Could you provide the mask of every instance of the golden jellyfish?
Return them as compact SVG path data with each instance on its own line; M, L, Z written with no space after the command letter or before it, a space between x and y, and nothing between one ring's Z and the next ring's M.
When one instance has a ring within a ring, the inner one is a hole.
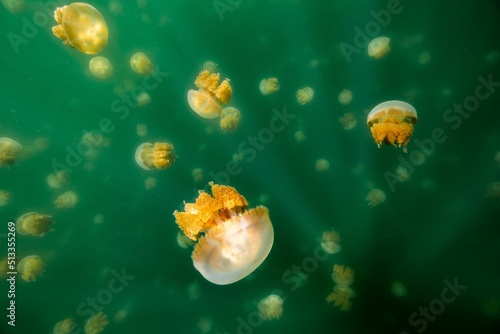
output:
M327 303L334 302L336 306L340 306L341 311L346 311L350 309L352 305L351 298L357 296L353 289L347 286L337 285L333 287L333 292L328 295L326 299Z
M275 294L272 294L267 297L259 301L258 306L259 313L263 320L268 320L279 319L283 312L283 299L279 296Z
M374 207L385 202L386 200L386 195L381 189L375 188L370 191L365 199L370 207Z
M107 317L104 313L100 312L99 312L87 320L85 324L84 331L85 329L85 334L98 334L102 332L103 331L105 326L109 323Z
M377 58L383 58L390 50L390 38L386 37L378 37L370 41L370 42L368 46L368 54L370 57Z
M108 39L108 28L106 22L100 12L95 8L88 4L80 2L76 2L69 5L57 8L54 13L54 18L60 24L53 27L52 31L54 35L62 40L64 44L77 49L82 52L88 54L96 54L103 50L107 43Z
M304 87L306 88L299 89L296 93L296 98L299 104L304 105L308 103L312 100L314 96L314 92L312 88L310 87Z
M406 147L413 133L414 127L413 127L417 122L417 113L414 107L407 103L402 101L393 100L381 103L374 107L369 113L367 119L367 124L370 128L373 137L379 148L383 142L384 144L403 147L403 151L406 152Z
M67 172L62 170L60 171L55 172L57 173L49 174L47 177L47 183L50 188L57 189L61 188L64 185L69 181L69 176Z
M9 192L2 190L0 190L0 207L7 205L8 201L9 202L11 195Z
M169 143L163 143L157 142L153 144L149 143L144 143L139 146L136 150L135 155L135 160L138 165L142 168L147 170L158 169L163 169L168 167L175 162L174 148L173 145Z
M345 113L343 116L338 119L338 120L341 124L343 128L343 129L348 131L353 129L356 125L357 124L357 120L356 119L352 113Z
M216 73L211 73L207 70L203 70L197 77L195 81L195 86L199 88L196 90L190 89L187 94L188 103L192 110L202 117L210 119L218 117L221 109L220 104L227 104L232 94L232 90L228 79L224 79L219 85L220 74Z
M153 70L153 64L149 57L144 53L140 52L138 52L133 55L132 56L130 60L130 66L133 71L139 74L145 75L150 74Z
M137 103L138 106L142 108L143 107L145 107L149 105L151 101L151 97L147 92L143 92L139 94L136 99Z
M70 191L67 191L55 199L54 203L55 207L60 209L65 208L73 208L76 204L78 200L78 196L74 192Z
M341 251L342 247L340 243L340 237L339 233L332 229L333 230L324 231L322 235L321 246L321 247L326 253L331 254L335 254Z
M240 122L240 115L241 115L239 110L233 107L226 107L222 109L220 116L220 127L223 132L232 132L236 131L239 126Z
M46 233L50 231L50 227L52 226L53 222L52 217L48 215L41 214L34 212L28 212L19 217L16 221L16 229L18 234L25 235L42 236Z
M259 88L260 92L264 95L268 95L274 93L280 89L280 87L278 79L274 77L263 79L262 79L259 84Z
M203 191L199 191L199 196L194 203L185 203L183 212L174 211L176 222L185 235L192 240L197 241L192 256L194 267L200 272L203 277L214 284L223 285L231 284L245 278L261 265L268 255L272 247L274 239L274 231L269 216L268 209L262 206L248 210L247 201L234 187L218 185L210 182L213 197Z
M328 160L321 158L322 159L318 159L315 164L315 170L318 172L323 172L328 170L330 166L330 164Z
M4 137L0 137L0 166L10 166L14 164L16 159L18 155L22 150L22 146L16 141L12 139Z
M306 138L306 137L303 131L297 131L294 133L294 137L297 142L301 142L305 140Z
M102 79L106 79L110 77L113 73L113 67L111 63L108 59L104 57L99 56L91 59L89 63L89 68L92 75L97 78Z
M347 105L351 103L352 99L352 92L346 88L339 93L338 99L339 103L343 105Z
M24 281L29 282L35 281L38 277L42 275L44 271L44 264L40 257L36 255L32 255L24 258L18 263L17 268L18 272L21 273L21 277Z
M78 326L76 322L73 318L68 318L56 323L56 324L53 329L52 334L72 334L78 327Z
M354 272L351 268L341 265L335 264L333 268L332 277L333 281L338 285L348 286L351 285L354 279Z

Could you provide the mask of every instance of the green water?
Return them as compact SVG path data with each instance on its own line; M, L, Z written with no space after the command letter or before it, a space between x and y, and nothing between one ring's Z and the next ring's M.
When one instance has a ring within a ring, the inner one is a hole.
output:
M99 55L110 59L115 71L110 79L98 80L91 75L87 64L92 57L62 44L52 33L54 2L27 1L17 13L0 8L0 136L15 139L26 148L12 167L0 167L0 188L12 194L8 204L0 208L0 259L7 254L7 223L33 210L54 217L53 231L40 238L17 234L16 256L39 255L46 264L44 275L29 284L16 277L16 328L7 325L7 281L0 282L0 333L49 333L57 322L72 316L83 334L84 321L100 310L110 319L103 333L201 333L200 320L210 324L209 333L496 333L500 316L500 227L500 199L485 196L490 184L500 180L500 164L494 157L500 150L500 6L498 1L358 1L175 1L113 2L122 9L111 11L109 1L91 2L105 18L109 28L109 43ZM176 242L178 228L171 213L190 200L212 180L231 185L246 197L251 208L261 204L268 206L275 233L274 245L266 261L249 277L226 287L207 282L193 266L189 249L181 249ZM242 112L240 128L234 133L220 133L217 120L203 119L191 111L185 97L205 61L215 61L222 76L229 78L234 92L230 104ZM370 108L385 100L403 100L416 107L419 119L406 154L399 147L376 147L365 121ZM146 142L170 141L175 147L177 161L165 171L145 171L134 162L135 147ZM330 274L335 263L351 267L355 272L351 310L343 311L324 300L334 287ZM284 298L282 318L266 322L259 318L256 303L273 292ZM368 57L360 30L370 35L391 37L391 51L381 60ZM156 66L156 79L131 72L128 59L137 51L146 52ZM341 235L342 252L328 256L318 249L323 230L336 229ZM80 142L88 130L107 143L89 157ZM72 209L55 209L53 201L69 189L78 195L78 204ZM263 96L257 87L260 79L277 76L281 87L274 95ZM65 169L71 180L59 190L47 186L47 175ZM373 187L386 193L386 202L371 208L364 199ZM316 92L311 103L299 105L294 93L307 85ZM134 107L134 91L149 93L152 102L144 108ZM358 120L355 128L346 132L337 119L349 112ZM395 169L404 161L411 178L405 182L394 181ZM336 97L344 89L351 89L354 98L349 105L341 105ZM400 298L390 292L394 280L402 281L408 293ZM320 173L314 169L317 159L329 160L329 169ZM192 169L203 168L205 177L200 183L193 180ZM45 149L29 150L40 137L50 143ZM145 190L145 180L153 176L157 182L155 189ZM147 136L137 135L137 124L147 125ZM227 167L238 152L243 160ZM294 135L300 130L306 138L298 143ZM461 286L454 295L448 287L455 283ZM96 215L104 217L101 224L93 222ZM281 127L269 131L274 121ZM452 111L465 103L461 113ZM430 309L426 317L420 308Z

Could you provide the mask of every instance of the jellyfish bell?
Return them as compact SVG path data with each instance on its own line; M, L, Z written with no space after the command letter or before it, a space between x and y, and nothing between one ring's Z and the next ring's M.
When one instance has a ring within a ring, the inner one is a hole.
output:
M212 96L211 94L206 91L190 89L187 94L188 103L191 109L195 112L200 116L204 118L210 119L215 118L219 116L221 111L221 107L219 105Z
M390 50L390 38L386 37L378 37L370 41L370 42L368 46L368 54L370 57L377 58L383 58Z
M370 128L373 137L379 148L382 143L395 146L403 147L403 149L406 153L406 147L413 133L414 128L413 127L418 121L416 109L411 105L405 102L396 100L391 100L379 104L370 111L367 118L367 124Z
M138 52L131 56L130 63L131 69L135 72L139 74L145 75L151 73L153 69L153 64L149 57L144 53L142 52Z
M22 146L16 141L10 138L0 137L0 167L5 165L10 166L14 164L17 157L22 150Z
M135 160L138 165L142 168L147 170L158 169L163 169L168 167L175 162L174 148L173 145L169 143L162 143L158 142L154 144L147 142L138 146L135 152Z
M88 4L80 2L76 2L71 4L56 8L54 12L54 18L59 24L52 28L53 34L62 40L64 44L77 49L82 52L88 54L96 54L103 50L107 43L108 39L108 28L106 22L100 12L95 8Z
M108 59L104 57L99 56L91 59L89 63L89 67L90 71L94 77L101 79L106 79L110 77L112 75L113 71L113 67L111 63Z

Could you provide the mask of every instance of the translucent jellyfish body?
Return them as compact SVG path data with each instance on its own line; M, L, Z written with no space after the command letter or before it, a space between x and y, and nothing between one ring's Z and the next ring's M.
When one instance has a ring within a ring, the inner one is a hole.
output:
M88 54L96 54L103 50L107 43L108 39L108 28L106 22L100 12L95 8L88 4L80 2L76 2L69 5L57 8L54 13L54 18L60 24L53 27L52 31L54 35L62 40L64 44L77 49L82 52Z
M144 75L151 73L153 69L153 64L149 57L144 53L140 52L137 52L131 57L130 62L131 69L135 72Z
M367 120L367 124L370 128L371 132L376 144L380 147L382 143L400 147L402 146L404 151L406 152L406 147L413 133L414 127L413 127L417 122L417 113L414 107L407 103L402 101L393 100L381 103L373 108L368 115Z
M334 230L327 230L329 231L324 231L322 235L321 247L326 253L331 254L335 254L341 251L340 235Z
M2 190L0 190L0 207L7 205L8 201L9 202L11 195L9 192Z
M338 99L339 103L343 105L347 105L351 103L352 99L353 96L351 91L347 89L343 89L339 94Z
M90 71L94 77L101 79L106 79L110 77L113 73L113 67L111 63L107 58L99 56L100 57L95 57L91 59L89 63L89 67Z
M85 324L85 334L97 334L101 333L104 329L104 328L109 322L105 313L99 312L87 320Z
M233 107L226 107L221 111L220 116L220 127L223 132L232 132L236 131L239 126L240 122L240 115L241 115L239 110Z
M78 197L75 193L71 191L67 191L55 199L54 204L57 209L58 208L72 208L76 205L78 201Z
M16 222L16 227L17 233L24 235L42 236L46 233L50 231L50 227L52 226L53 222L52 217L48 215L45 215L34 212L29 212L19 217Z
M313 99L314 95L314 90L310 87L304 87L306 88L299 89L296 93L296 98L299 104L303 105L308 103Z
M53 329L52 334L71 334L79 327L73 318L68 318L56 323L56 324Z
M262 79L259 84L259 88L260 92L264 95L268 95L274 93L279 90L280 87L278 79L274 77L263 79Z
M338 119L338 120L341 124L343 128L343 129L348 131L353 129L356 126L357 122L356 118L355 117L352 113L345 113L343 116Z
M346 311L350 309L352 305L351 298L356 296L355 291L351 288L347 286L336 285L331 293L327 296L326 300L328 303L333 302L335 303L335 306L340 306L341 311Z
M377 58L383 58L390 50L390 38L386 37L378 37L370 41L370 42L368 46L368 54L370 57Z
M220 76L218 73L211 73L207 70L204 70L196 77L195 84L198 90L189 90L187 94L188 103L192 110L202 117L205 118L215 118L219 116L221 108L220 105L226 104L232 96L232 89L227 78L219 84Z
M375 188L374 187L368 194L365 199L368 203L369 206L374 207L385 202L386 200L386 195L381 189Z
M272 294L267 297L259 301L258 306L259 313L261 317L265 320L279 319L283 312L283 300L279 295Z
M17 268L18 272L21 273L21 278L26 281L29 282L35 281L38 277L42 275L44 271L44 264L40 257L36 255L32 255L24 258L18 263Z
M260 266L271 250L274 239L274 232L267 208L260 206L254 209L247 210L247 200L232 187L217 185L211 182L211 186L213 197L201 190L195 203L186 203L183 212L174 211L176 222L187 237L197 242L192 255L194 265L204 278L215 284L222 285L231 284L240 280L247 276Z
M169 143L162 143L158 142L153 144L149 143L143 143L136 149L135 156L136 163L142 168L147 170L158 169L163 169L168 167L175 162L174 148L173 145Z
M354 272L351 268L341 265L335 264L333 268L332 277L333 281L338 285L348 286L351 285L354 279Z
M12 139L4 137L0 137L0 166L10 166L14 164L16 159L18 155L22 150L22 146L16 141Z

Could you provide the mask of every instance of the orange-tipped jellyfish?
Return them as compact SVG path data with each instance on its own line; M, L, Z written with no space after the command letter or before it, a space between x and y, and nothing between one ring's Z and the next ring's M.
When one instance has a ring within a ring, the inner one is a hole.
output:
M149 143L144 143L139 146L135 152L135 159L137 164L142 168L147 170L158 169L163 169L168 167L175 162L175 156L173 150L174 148L172 144L168 143L162 143L158 142L153 144Z
M195 203L185 203L184 212L175 211L174 214L177 224L187 237L197 242L192 255L194 267L201 273L203 277L214 284L223 285L231 284L244 278L261 265L268 255L272 247L274 239L274 231L269 216L268 209L262 206L247 211L247 201L234 187L218 185L210 182L213 197L201 190Z
M216 73L211 73L207 70L203 70L197 77L194 83L199 90L189 90L187 94L188 103L192 110L202 117L205 118L215 118L219 116L221 108L221 104L223 105L227 103L231 97L232 93L232 89L228 79L224 79L219 85L220 74Z
M368 115L367 120L367 124L370 128L373 137L379 148L383 144L403 147L403 152L407 151L406 147L413 133L414 128L412 127L418 122L417 113L414 107L407 103L402 101L393 100L381 103L373 108Z

